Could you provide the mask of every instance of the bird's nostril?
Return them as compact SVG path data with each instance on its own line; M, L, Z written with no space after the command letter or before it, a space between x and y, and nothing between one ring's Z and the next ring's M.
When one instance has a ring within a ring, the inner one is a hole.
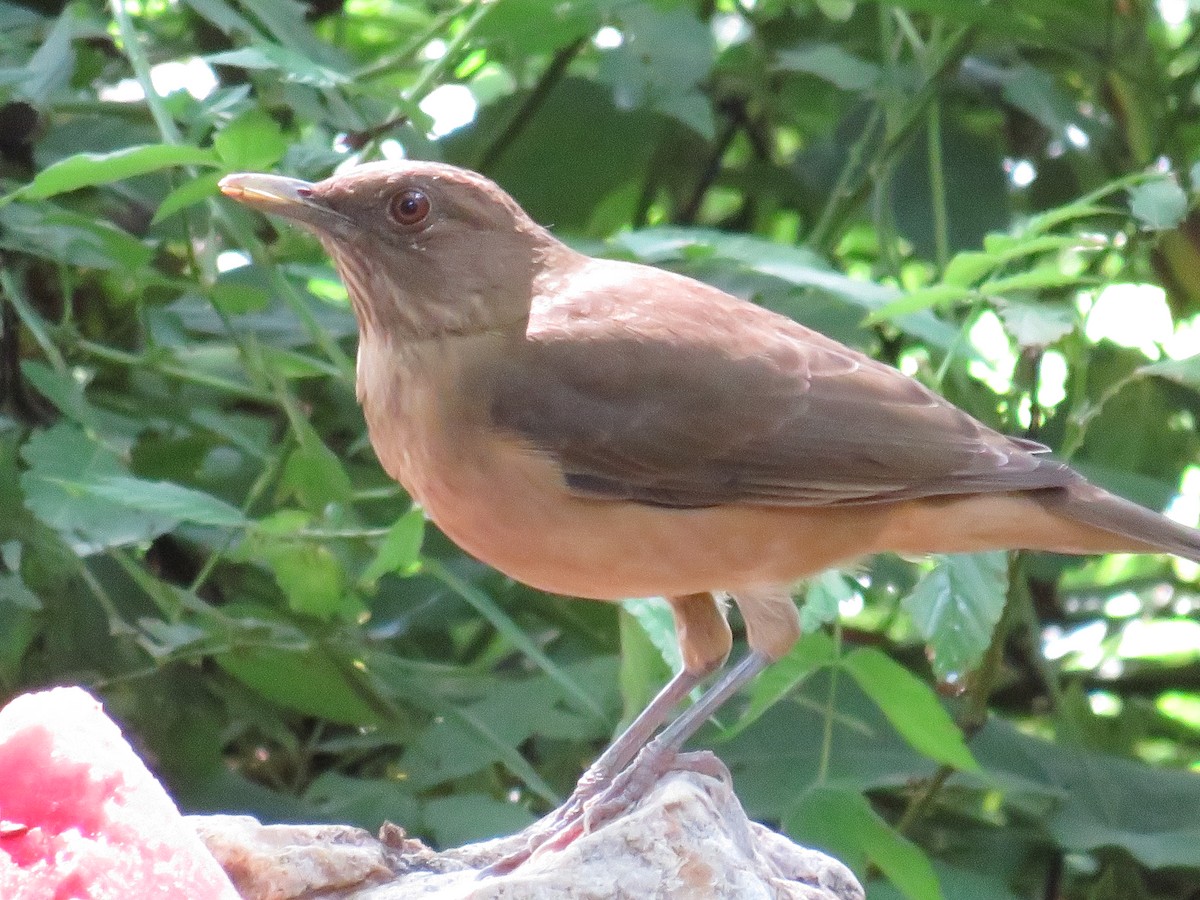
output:
M313 189L306 187L298 187L295 192L299 197L306 198L310 198L313 193Z

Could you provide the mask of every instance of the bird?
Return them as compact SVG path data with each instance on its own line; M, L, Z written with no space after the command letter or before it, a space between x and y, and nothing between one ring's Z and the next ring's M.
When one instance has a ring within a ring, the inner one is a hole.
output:
M1164 552L1200 562L1200 533L1093 485L1039 443L993 430L909 376L779 314L677 272L579 253L536 222L501 188L482 174L439 162L401 160L360 164L314 183L263 173L230 174L219 183L225 196L309 229L321 241L345 285L358 325L356 391L378 461L463 550L516 580L553 594L604 601L653 596L666 598L674 618L683 667L586 772L575 791L530 840L530 850L567 841L639 796L649 780L683 758L682 745L721 704L796 643L802 631L791 587L806 577L886 551L914 555L1024 549L1063 553ZM725 666L733 645L724 598L736 603L745 625L748 653L672 721L672 713L694 689Z

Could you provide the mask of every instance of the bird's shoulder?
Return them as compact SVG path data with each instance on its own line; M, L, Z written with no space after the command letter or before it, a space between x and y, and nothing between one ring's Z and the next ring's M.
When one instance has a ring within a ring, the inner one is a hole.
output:
M526 334L526 348L533 357L556 361L555 370L583 373L594 365L601 366L606 380L640 380L652 373L661 388L673 383L695 392L708 383L733 402L742 391L795 403L816 385L839 382L888 402L924 405L945 403L942 399L900 372L787 317L701 281L667 270L625 261L588 258L566 276L543 281L535 293Z

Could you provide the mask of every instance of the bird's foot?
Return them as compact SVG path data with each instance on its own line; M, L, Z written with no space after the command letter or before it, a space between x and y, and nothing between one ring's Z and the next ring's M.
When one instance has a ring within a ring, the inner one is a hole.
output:
M707 775L727 783L732 781L728 768L710 751L681 753L669 748L656 746L653 742L639 753L638 757L600 792L586 802L582 812L582 833L591 833L631 808L648 793L659 780L669 772L686 771Z
M592 768L586 771L567 800L553 811L528 827L518 837L518 847L479 872L481 878L508 874L527 861L538 850L545 846L564 847L583 833L582 826L585 804L593 797L603 792L612 779L610 774Z
M480 872L480 877L508 874L526 862L537 853L561 850L583 835L592 833L630 809L669 771L695 771L728 782L732 778L723 763L710 752L679 753L673 748L652 743L641 750L632 763L614 777L602 771L589 770L580 780L572 794L564 804L525 830L521 846Z

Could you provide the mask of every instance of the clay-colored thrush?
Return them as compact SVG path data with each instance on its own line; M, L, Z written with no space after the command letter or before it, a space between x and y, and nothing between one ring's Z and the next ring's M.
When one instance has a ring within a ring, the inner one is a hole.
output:
M316 184L260 174L230 175L220 185L227 196L302 224L318 234L346 284L359 325L357 391L376 453L443 531L468 552L520 581L559 594L604 600L665 595L674 613L685 668L585 775L573 809L625 768L688 692L727 660L732 638L717 596L730 595L743 613L751 652L647 747L647 755L667 761L716 706L797 640L800 621L788 587L804 576L878 552L944 553L1023 548L1061 552L1160 551L1200 560L1200 534L1091 485L1037 443L998 434L901 373L785 318L690 278L646 266L587 257L556 240L489 179L442 163L396 162L361 166Z

